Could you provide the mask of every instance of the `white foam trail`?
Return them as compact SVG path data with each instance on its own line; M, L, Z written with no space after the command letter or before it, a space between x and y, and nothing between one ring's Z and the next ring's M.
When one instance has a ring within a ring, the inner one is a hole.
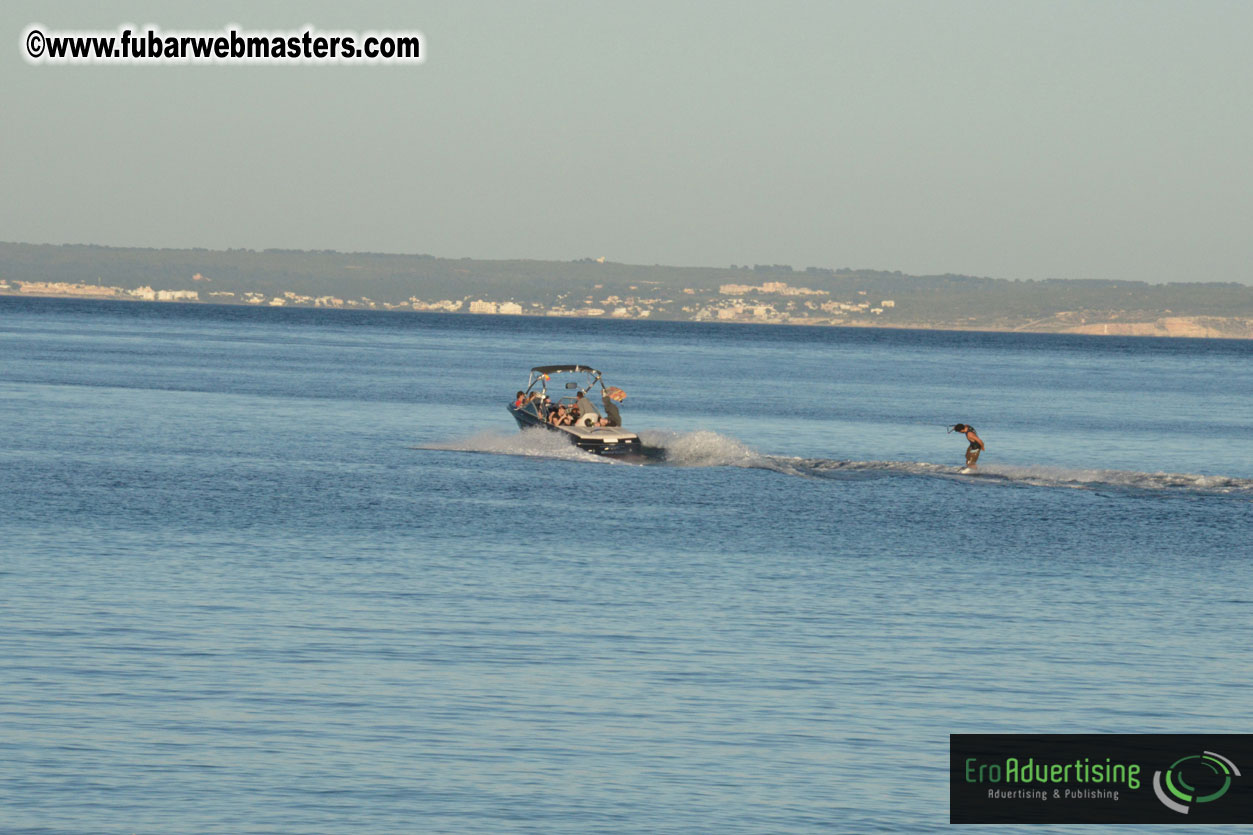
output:
M1253 497L1253 480L1226 476L1037 466L985 465L973 473L961 473L961 467L924 462L809 459L763 455L735 438L708 431L684 433L657 430L640 434L644 446L661 449L660 462L671 466L690 467L728 466L765 469L802 477L868 477L894 475L955 479L981 484L1094 490L1109 489L1125 492L1183 493Z
M1253 480L1225 476L1159 472L1153 473L1117 470L1093 469L1074 469L1058 467L996 465L985 468L981 467L979 472L1002 477L1011 481L1036 486L1068 487L1084 489L1118 488L1118 489L1180 492L1192 492L1212 494L1253 495Z
M961 467L924 462L817 459L763 455L735 438L710 431L680 432L647 429L639 434L649 463L678 467L735 467L765 469L788 475L811 478L855 478L905 476L951 479L984 485L1102 490L1136 493L1222 495L1253 499L1253 479L1213 475L988 464L969 474L961 473ZM448 450L539 457L588 462L613 463L617 461L577 449L563 437L543 429L530 429L511 434L483 431L468 438L425 445L424 449Z
M1108 489L1130 492L1190 493L1213 495L1253 496L1253 480L1222 476L1157 472L1153 473L1120 470L1080 469L1046 466L982 465L973 473L962 473L960 467L940 465L923 462L866 461L840 461L821 459L798 460L796 467L820 476L838 477L842 474L893 474L951 478L975 483L1093 490Z
M752 467L769 466L769 459L736 439L710 431L683 433L662 430L640 432L641 444L648 448L664 450L664 462L673 466L696 467L729 466Z
M439 450L511 455L530 457L555 458L565 460L607 463L607 459L579 449L563 436L545 429L535 428L512 433L505 433L487 430L479 432L469 437L421 445L421 449Z

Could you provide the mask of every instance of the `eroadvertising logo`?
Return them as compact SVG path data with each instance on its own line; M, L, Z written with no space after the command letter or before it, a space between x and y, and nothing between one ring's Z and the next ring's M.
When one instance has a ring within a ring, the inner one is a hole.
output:
M1245 779L1238 764L1253 762L1253 735L1203 735L1155 734L1063 735L1017 734L1009 735L956 734L950 736L950 823L1138 823L1253 823L1253 781Z

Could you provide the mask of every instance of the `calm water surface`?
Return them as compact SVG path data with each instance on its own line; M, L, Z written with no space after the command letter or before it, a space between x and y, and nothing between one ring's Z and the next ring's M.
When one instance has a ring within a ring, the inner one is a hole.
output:
M18 833L925 832L946 826L949 732L1246 732L1250 726L1248 634L1253 626L1252 342L942 333L329 312L0 299L0 831ZM503 407L534 364L591 362L628 393L623 417L664 455L647 466L589 458L545 435L519 434ZM965 442L942 427L970 421L988 444L979 478L958 475Z

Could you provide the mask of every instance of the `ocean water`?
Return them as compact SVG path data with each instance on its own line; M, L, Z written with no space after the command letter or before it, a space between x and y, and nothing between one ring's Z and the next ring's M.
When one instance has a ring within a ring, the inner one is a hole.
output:
M1251 722L1249 634L1253 633L1253 343L367 313L0 298L0 832L17 833L917 832L947 826L947 735L958 732L1247 732ZM639 463L595 459L544 433L519 433L504 408L532 364L592 363L628 393L622 415L658 454ZM966 442L943 426L971 422L987 444L978 475L958 474Z

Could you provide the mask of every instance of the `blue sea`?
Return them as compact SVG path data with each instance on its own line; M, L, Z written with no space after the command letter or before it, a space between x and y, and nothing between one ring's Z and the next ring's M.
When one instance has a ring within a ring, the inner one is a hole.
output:
M1253 620L1253 342L551 319L0 298L0 307L0 831L7 833L654 833L927 832L947 827L949 733L1249 732ZM598 459L541 430L521 434L505 409L534 364L589 363L627 393L622 417L657 454L637 462ZM944 427L971 422L987 445L977 474L960 474L966 441Z

